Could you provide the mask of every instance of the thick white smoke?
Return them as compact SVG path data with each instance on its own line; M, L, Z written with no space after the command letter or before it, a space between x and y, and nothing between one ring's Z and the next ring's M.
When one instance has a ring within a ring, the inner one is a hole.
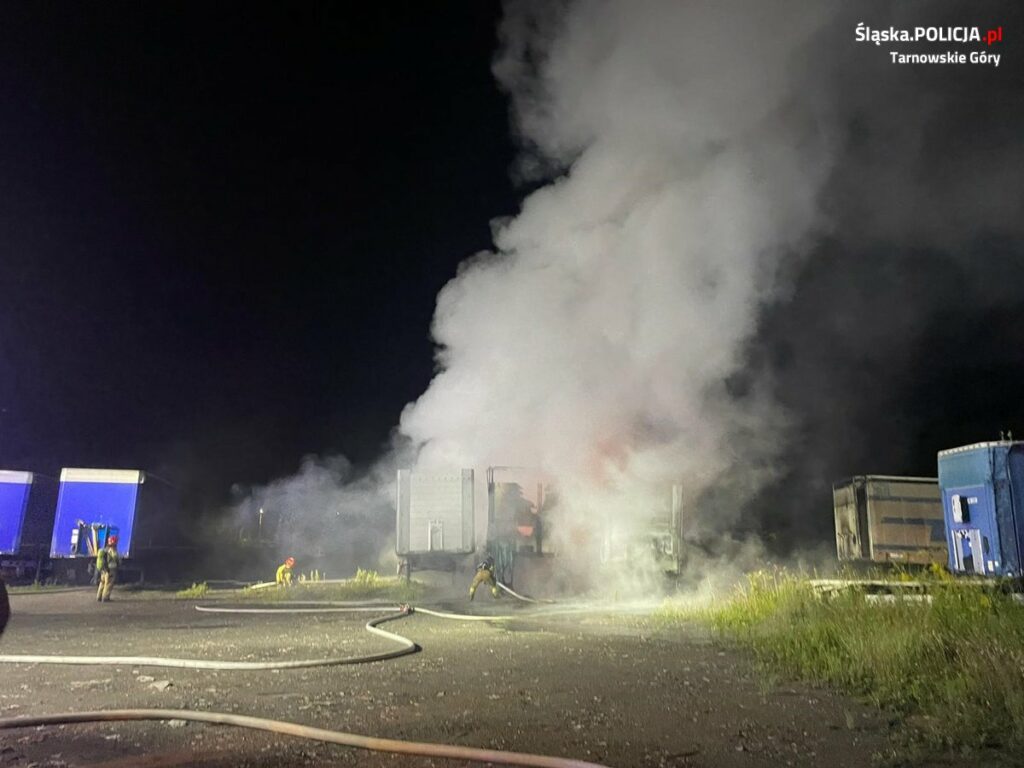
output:
M961 2L880 4L737 1L595 0L564 3L508 2L494 72L511 100L513 121L524 147L519 173L549 182L525 198L519 215L495 225L494 250L469 259L439 295L433 328L440 370L427 391L401 414L400 431L423 468L531 466L559 479L560 513L571 523L642 520L669 483L682 482L689 521L720 531L734 521L746 501L776 531L797 520L807 531L828 528L828 485L844 473L893 472L913 429L889 431L887 454L872 446L899 415L880 405L885 390L921 374L913 346L940 309L1017 301L1013 267L974 269L997 235L1005 250L1019 253L1023 197L1020 76L1008 68L893 66L886 49L854 41L858 21L876 28L945 25L1013 26L1004 5ZM378 468L374 507L393 493L392 467L412 463L389 455ZM861 455L892 457L888 464L849 465ZM929 277L945 263L944 290Z
M659 487L682 480L691 502L736 461L735 439L762 441L755 453L770 457L780 413L753 392L742 407L726 399L724 384L740 367L742 347L755 330L760 305L777 292L779 264L802 253L822 222L817 202L830 168L827 101L807 92L805 46L824 20L813 4L787 10L776 4L681 3L663 2L580 2L552 17L549 5L510 4L502 29L504 46L494 71L511 96L515 121L537 167L562 169L560 176L525 199L520 215L496 228L495 251L468 260L439 296L433 329L441 370L425 394L402 414L401 431L420 446L420 466L522 465L540 468L558 477L570 507L587 516L603 506L628 515ZM752 489L758 482L753 467L748 478Z

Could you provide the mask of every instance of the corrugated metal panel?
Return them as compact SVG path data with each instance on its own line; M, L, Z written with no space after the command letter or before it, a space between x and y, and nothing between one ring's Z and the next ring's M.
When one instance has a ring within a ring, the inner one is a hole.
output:
M450 472L424 472L400 469L398 475L396 552L400 555L437 553L466 554L474 551L474 526L473 469L464 469Z
M862 541L858 524L856 499L853 480L833 486L834 509L837 555L840 561L860 560L866 557L866 553L862 551Z
M877 475L861 475L833 486L837 555L841 561L860 560L926 564L932 562L943 562L947 556L941 497L936 478Z
M890 561L924 564L932 562L943 562L946 558L946 542L940 491L937 480L922 482L916 479L904 480L897 478L869 478L866 488L866 497L872 549L872 559L877 562Z

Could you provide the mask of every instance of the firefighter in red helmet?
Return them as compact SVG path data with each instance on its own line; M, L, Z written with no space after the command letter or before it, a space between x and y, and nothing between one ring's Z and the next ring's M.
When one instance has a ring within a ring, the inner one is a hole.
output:
M288 587L292 585L292 570L295 564L295 559L289 555L282 565L278 567L276 574L276 585Z
M96 571L98 575L99 583L97 594L97 601L109 601L111 592L116 579L117 570L120 563L120 557L117 550L118 539L117 535L112 535L107 538L105 546L97 552L96 561Z

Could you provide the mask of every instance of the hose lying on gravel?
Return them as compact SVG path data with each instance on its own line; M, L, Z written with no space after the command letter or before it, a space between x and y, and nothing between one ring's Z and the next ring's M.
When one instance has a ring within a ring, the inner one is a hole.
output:
M29 663L76 665L121 665L229 671L263 671L360 664L388 660L419 652L421 646L399 634L380 629L378 625L403 618L415 612L449 620L470 621L497 621L518 618L513 616L479 616L451 613L404 606L388 606L331 602L327 601L315 608L288 607L280 608L233 608L195 605L197 611L216 613L265 614L374 612L383 610L398 611L366 622L365 630L399 644L401 648L391 651L352 657L263 662L228 661L145 656L90 656L10 654L0 655L0 663Z
M0 718L0 730L15 728L95 722L139 720L182 720L243 727L369 750L421 756L540 768L607 768L600 764L566 758L452 745L377 738L344 732L327 730L288 722L225 713L170 709L126 709Z
M251 662L135 656L78 656L56 655L0 655L0 663L35 663L81 665L121 665L194 669L240 671L255 671L278 670L359 664L387 660L419 652L420 646L403 636L380 629L378 625L406 617L410 612L406 609L374 619L366 623L365 630L401 645L399 649L364 656L266 662ZM248 612L259 610L272 612L276 609L207 609L212 611L223 612L233 611ZM353 607L349 611L375 611L381 608ZM277 612L290 612L304 609L277 609Z
M606 768L599 764L573 759L451 745L384 739L316 728L293 723L224 713L163 709L128 709L7 718L0 718L0 729L93 722L137 720L186 720L244 727L376 751L538 768ZM441 618L466 621L491 621L514 618L510 616L473 616L401 606L327 604L317 608L228 608L196 605L197 610L205 612L263 614L275 613L399 611L367 622L365 628L372 633L401 644L402 648L393 651L357 657L277 662L239 662L147 657L124 657L37 655L0 655L0 662L15 663L93 664L172 667L197 669L242 670L289 669L363 663L401 657L421 650L419 645L400 635L380 629L377 625L402 618L416 612Z

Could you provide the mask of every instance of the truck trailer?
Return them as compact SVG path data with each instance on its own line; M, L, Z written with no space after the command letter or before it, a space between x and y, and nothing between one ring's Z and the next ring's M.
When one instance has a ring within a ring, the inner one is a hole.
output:
M0 470L0 570L12 581L33 578L38 581L42 578L48 542L50 538L57 484L52 478L36 473L24 471Z
M18 553L33 480L33 473L22 471L0 470L0 555L8 555Z
M953 573L995 577L1020 577L1024 572L1024 442L1001 440L968 445L938 452L938 468L947 537L947 565Z
M425 471L402 469L397 472L396 519L396 552L400 563L399 568L409 579L414 570L455 570L460 562L475 551L474 502L474 473L472 469L445 471Z
M833 492L837 555L840 561L854 562L928 564L946 562L946 540L941 497L937 478L863 475L834 484Z
M628 568L643 568L652 567L666 574L678 576L683 565L684 555L682 537L683 499L683 484L662 487L647 509L634 512L620 525L613 519L604 521L600 557L603 564L621 564Z
M170 566L167 560L182 550L177 499L173 489L165 482L140 470L81 468L64 468L61 474L49 557L63 562L63 572L72 582L80 579L84 568L75 563L88 563L111 536L117 535L119 554L126 559L137 559L144 554L151 565ZM141 563L136 562L136 569L141 571Z

